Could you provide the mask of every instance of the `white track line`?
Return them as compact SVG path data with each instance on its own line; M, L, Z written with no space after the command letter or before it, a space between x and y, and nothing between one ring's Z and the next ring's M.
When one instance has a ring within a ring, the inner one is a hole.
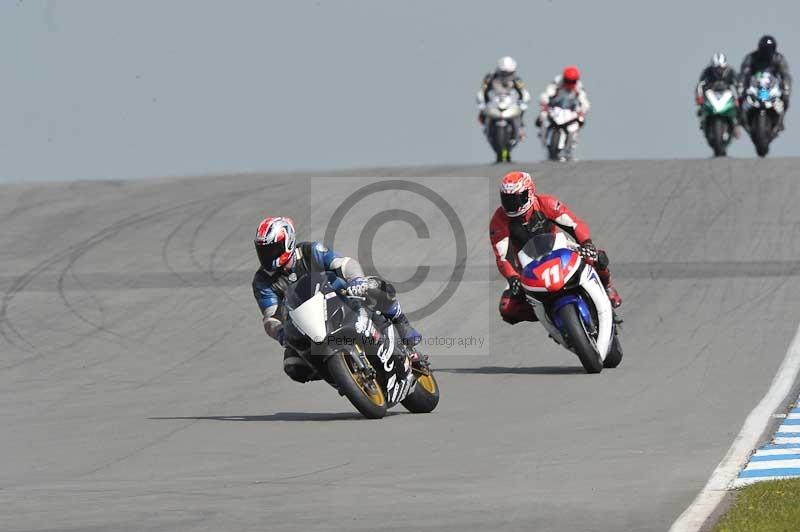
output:
M702 490L690 505L671 526L668 532L698 532L725 495L771 420L771 416L780 406L791 390L800 369L800 326L766 394L747 417L742 428L723 459L718 465Z

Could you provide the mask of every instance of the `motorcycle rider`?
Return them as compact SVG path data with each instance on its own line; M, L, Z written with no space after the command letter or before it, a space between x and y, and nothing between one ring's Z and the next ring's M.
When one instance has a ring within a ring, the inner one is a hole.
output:
M733 96L738 103L739 99L738 92L736 72L729 64L725 53L714 53L708 66L705 67L700 76L696 89L697 116L702 118L703 114L702 106L704 102L705 94L705 90L718 88L722 90L729 89L733 92ZM740 133L740 129L738 125L738 120L734 119L734 136L739 139ZM700 120L700 129L704 128L704 120Z
M479 110L478 119L481 125L485 125L486 117L485 111L491 92L508 92L513 90L517 92L519 104L521 112L519 117L512 121L513 137L521 141L526 135L524 127L523 116L531 97L530 93L517 73L517 63L510 55L499 58L496 68L484 77L477 98Z
M553 232L560 229L571 235L581 246L581 254L586 262L593 264L614 308L621 306L621 298L615 287L608 267L609 260L605 251L596 249L591 239L588 225L574 214L571 209L554 196L537 194L530 173L514 170L504 176L500 186L501 206L495 211L490 223L490 239L498 269L508 282L508 287L502 294L499 305L499 309L502 319L511 324L523 321L537 321L534 311L525 298L520 282L521 268L517 255L531 237L541 232Z
M547 121L548 109L551 101L562 92L571 93L575 95L578 105L577 109L580 128L583 127L585 122L585 117L591 106L581 80L580 79L580 71L576 66L572 65L564 68L562 75L557 75L551 83L547 85L544 91L540 96L540 112L535 123L536 127L541 129ZM578 132L576 131L571 137L571 143L566 150L566 157L571 160L574 156L574 150L577 146ZM540 130L540 136L544 138L543 132Z
M760 39L756 50L748 54L744 59L741 66L739 87L740 103L744 96L746 88L750 85L751 78L754 74L767 70L780 77L782 96L781 96L784 106L784 112L780 114L779 131L784 130L784 117L789 108L789 104L792 81L787 61L783 55L777 51L777 43L774 37L765 34Z
M319 242L296 242L294 221L287 217L267 217L259 224L254 243L260 266L254 276L252 285L255 298L262 313L265 332L284 347L283 322L285 318L284 299L286 288L307 272L332 272L346 282L346 295L354 297L362 297L384 316L393 323L405 344L411 346L416 345L421 339L420 334L410 325L397 300L395 288L389 283L376 277L366 277L358 261L352 258L340 256ZM285 346L284 359L284 370L290 378L300 383L320 379L318 373L292 348ZM412 359L415 364L425 365L427 358L414 353Z

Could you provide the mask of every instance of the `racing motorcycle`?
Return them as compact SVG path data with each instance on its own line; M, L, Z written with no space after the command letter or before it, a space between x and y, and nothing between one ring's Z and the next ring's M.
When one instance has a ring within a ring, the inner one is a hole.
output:
M777 129L780 122L780 118L784 111L784 104L781 98L780 78L768 71L758 73L751 78L750 86L746 90L742 111L744 124L751 137L757 153L761 157L766 156L769 150L769 144L777 135Z
M511 162L510 151L515 147L519 140L514 133L513 121L520 121L521 114L526 109L526 104L520 101L515 92L501 91L493 91L485 109L485 114L487 121L485 132L488 140L496 155L496 162Z
M549 160L562 162L572 158L572 145L573 137L580 127L580 116L578 112L578 100L572 93L563 93L555 96L548 104L546 129L542 138Z
M363 299L347 297L344 292L344 281L329 272L324 273L312 272L303 276L286 290L285 304L287 315L284 324L285 344L291 347L316 370L321 377L349 400L366 418L377 419L384 417L388 409L399 403L412 413L427 413L434 410L439 400L438 382L429 367L418 367L412 364L412 358L416 353L402 342L393 324L365 305Z
M703 123L705 136L716 157L726 156L727 148L731 141L737 110L736 102L733 91L726 87L711 87L704 92L703 113Z
M581 247L563 232L548 233L534 235L517 254L523 269L520 281L528 302L532 307L540 322L555 341L576 354L587 373L599 373L604 368L613 368L619 366L623 355L618 326L611 304L597 273L590 262L597 257L596 252Z

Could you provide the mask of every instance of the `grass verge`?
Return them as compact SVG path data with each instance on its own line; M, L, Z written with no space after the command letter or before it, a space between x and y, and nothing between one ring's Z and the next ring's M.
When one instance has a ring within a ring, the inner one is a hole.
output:
M765 481L748 486L738 491L734 504L720 520L714 528L713 532L795 532L800 531L800 479L786 479L788 480Z

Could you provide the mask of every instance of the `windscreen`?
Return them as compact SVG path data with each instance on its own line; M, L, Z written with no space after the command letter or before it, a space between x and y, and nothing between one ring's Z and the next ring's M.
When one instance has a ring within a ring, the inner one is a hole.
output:
M533 260L537 260L549 254L553 251L558 233L548 232L535 235L529 240L523 248L522 252Z
M333 291L330 277L336 275L331 272L310 272L299 279L287 288L285 296L285 305L290 310L296 309L306 301L312 297L318 292L327 293Z

